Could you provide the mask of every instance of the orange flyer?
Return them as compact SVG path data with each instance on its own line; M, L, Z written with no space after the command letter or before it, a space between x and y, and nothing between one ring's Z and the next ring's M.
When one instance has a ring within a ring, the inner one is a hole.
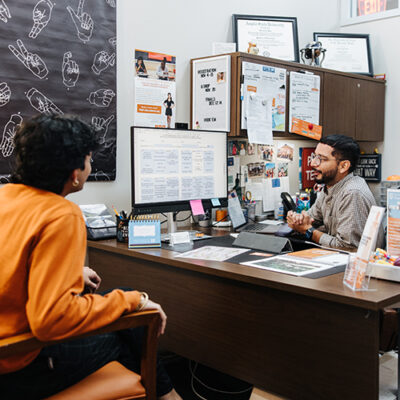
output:
M317 125L309 122L292 117L291 130L289 130L293 133L317 140L320 140L322 135L322 127L321 125Z

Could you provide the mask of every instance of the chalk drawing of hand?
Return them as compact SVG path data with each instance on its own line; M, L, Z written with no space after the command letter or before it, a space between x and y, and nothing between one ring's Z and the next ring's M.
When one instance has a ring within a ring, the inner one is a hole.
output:
M99 51L94 57L92 67L91 67L94 73L98 75L107 68L111 65L111 66L115 65L115 52L110 55L105 51Z
M116 6L116 1L114 0L106 0L106 3L112 7L115 8Z
M17 114L12 114L9 120L5 126L3 132L2 141L1 139L0 147L3 157L9 157L12 153L14 149L14 144L13 139L17 130L21 125L23 120L21 116Z
M40 56L34 53L29 52L24 45L22 41L18 38L17 42L19 50L12 45L7 46L10 50L25 67L29 70L36 76L41 79L44 79L49 73L48 69L46 65Z
M79 39L85 43L89 41L92 35L94 25L92 17L87 13L83 12L84 0L79 0L79 4L76 12L69 6L66 7L69 12L76 28Z
M114 48L116 48L116 37L114 36L115 37L111 37L108 41L113 47Z
M47 115L54 114L63 114L63 112L48 98L38 90L34 88L31 88L26 95L32 107L36 109L39 113Z
M11 90L7 83L6 82L2 82L1 84L0 82L0 107L2 107L6 105L10 100L11 96Z
M108 128L110 124L114 119L114 115L111 115L111 116L106 119L105 119L101 117L92 117L91 123L94 128L99 135L100 139L99 138L99 143L102 144L106 141L105 140L108 130Z
M88 100L90 103L95 105L98 107L108 107L115 96L115 93L110 89L100 89L98 90L90 93Z
M63 84L68 87L74 87L79 78L79 68L78 64L74 61L72 59L72 53L70 52L66 52L63 57L62 70Z
M0 3L0 20L1 20L6 23L8 22L8 19L12 18L8 7L4 1L5 0L1 0Z
M50 20L53 7L53 3L49 0L40 0L35 6L33 12L33 19L34 23L32 28L28 36L34 40L45 27L46 27Z

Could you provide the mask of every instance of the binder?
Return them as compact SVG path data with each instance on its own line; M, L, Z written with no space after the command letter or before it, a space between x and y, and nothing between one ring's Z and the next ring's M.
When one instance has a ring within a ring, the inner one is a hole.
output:
M160 220L152 217L154 216L144 215L146 216L141 216L129 221L129 229L128 248L144 248L161 247L161 227Z

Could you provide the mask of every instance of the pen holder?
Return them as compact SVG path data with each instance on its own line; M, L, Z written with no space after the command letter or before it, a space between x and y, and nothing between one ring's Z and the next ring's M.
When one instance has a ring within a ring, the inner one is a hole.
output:
M128 243L129 231L129 219L124 218L116 217L117 231L117 241L120 242Z

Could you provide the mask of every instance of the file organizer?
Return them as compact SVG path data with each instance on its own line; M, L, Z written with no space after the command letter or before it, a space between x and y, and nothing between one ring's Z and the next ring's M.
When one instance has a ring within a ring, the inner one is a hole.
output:
M140 217L129 221L129 231L128 248L140 248L161 247L161 229L160 220L152 217L154 216L140 216Z

